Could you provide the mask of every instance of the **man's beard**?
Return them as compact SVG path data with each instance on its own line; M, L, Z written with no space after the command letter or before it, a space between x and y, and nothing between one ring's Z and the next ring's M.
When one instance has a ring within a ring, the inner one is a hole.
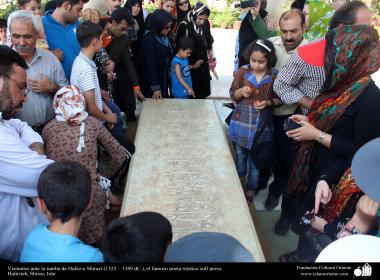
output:
M15 115L14 111L17 109L21 109L23 104L22 100L18 105L17 107L13 108L12 103L12 98L10 94L9 89L8 81L6 80L5 79L3 88L0 93L0 111L2 114L1 118L5 120L9 120L10 119Z

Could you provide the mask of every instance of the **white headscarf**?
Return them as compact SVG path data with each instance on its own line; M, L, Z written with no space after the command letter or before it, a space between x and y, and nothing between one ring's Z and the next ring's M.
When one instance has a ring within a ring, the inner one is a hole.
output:
M57 121L64 121L71 125L81 125L80 130L80 137L79 142L77 148L77 152L81 152L84 147L85 149L84 136L85 125L84 121L88 118L88 114L85 110L85 100L84 96L79 93L79 89L75 86L69 85L62 88L55 94L53 105L55 112Z

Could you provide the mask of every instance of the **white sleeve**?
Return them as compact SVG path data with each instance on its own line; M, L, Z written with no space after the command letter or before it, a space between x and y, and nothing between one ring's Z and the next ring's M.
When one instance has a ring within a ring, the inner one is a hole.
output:
M40 155L36 152L28 148L23 142L23 140L11 134L5 134L0 132L0 191L2 192L16 194L23 196L28 196L32 197L37 196L37 182L42 171L54 161L47 159L45 155Z
M16 129L21 139L22 143L24 143L26 147L29 147L31 144L36 143L43 143L42 137L36 132L25 122L23 122L17 119L11 119L9 121L12 127Z

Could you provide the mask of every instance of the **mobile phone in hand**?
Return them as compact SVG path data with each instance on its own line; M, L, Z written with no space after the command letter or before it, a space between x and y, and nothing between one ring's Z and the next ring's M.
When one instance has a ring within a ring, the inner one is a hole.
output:
M302 126L291 119L289 117L284 123L284 131L287 132L298 128Z

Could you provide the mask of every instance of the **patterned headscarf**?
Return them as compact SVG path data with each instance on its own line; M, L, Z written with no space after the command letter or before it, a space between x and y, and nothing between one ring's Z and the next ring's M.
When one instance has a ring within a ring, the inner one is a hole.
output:
M357 195L357 201L362 194L361 189L357 185L354 180L352 175L351 168L345 172L340 181L338 185L333 191L332 197L328 203L324 207L325 211L324 216L328 223L331 223L338 217L342 214L348 203L353 196Z
M71 125L81 125L80 130L80 137L79 142L77 148L77 152L81 152L85 146L84 141L85 120L88 118L88 114L85 110L86 105L84 96L79 93L79 89L75 86L71 85L67 85L69 86L62 87L56 94L54 98L53 105L55 112L57 121L63 121Z
M327 74L327 78L321 92L315 99L310 109L308 117L311 124L322 131L329 132L334 126L347 107L359 97L371 81L370 75L377 71L380 66L380 46L378 33L372 27L364 25L350 26L341 25L331 31L326 35L325 70ZM315 141L304 141L297 152L287 189L287 193L307 192L309 186L310 170L315 158Z
M314 41L320 38L323 38L326 33L328 32L329 26L330 21L335 11L329 4L322 0L309 0L305 4L309 4L309 11L308 28L305 34L304 33L304 38L310 42Z
M196 33L199 35L203 35L203 30L202 26L200 26L196 25L196 21L198 16L202 14L205 14L208 18L210 15L210 11L207 5L202 3L203 2L197 2L194 6L188 13L185 19L188 23L192 24Z

